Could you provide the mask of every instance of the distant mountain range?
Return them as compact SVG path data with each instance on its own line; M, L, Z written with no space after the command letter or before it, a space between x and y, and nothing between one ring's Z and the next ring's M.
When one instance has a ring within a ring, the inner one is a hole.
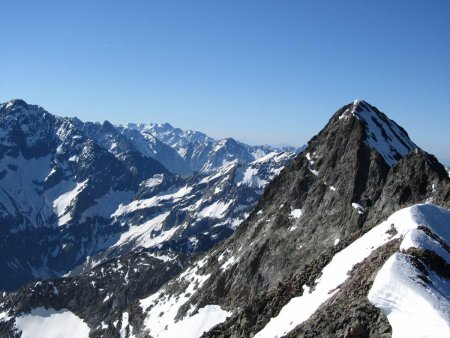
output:
M208 140L207 147L201 150L205 156L195 159L202 171L194 173L187 161L170 145L165 143L149 132L122 126L114 126L107 121L101 124L54 116L38 106L30 105L19 99L0 105L0 221L2 225L0 241L0 270L3 276L0 281L0 289L14 289L34 278L47 278L78 273L109 259L138 248L173 251L179 253L191 253L207 250L219 241L229 236L256 204L265 186L294 157L294 153L281 152L261 146L253 156L250 151L256 149L230 139L215 141L198 132L176 132L178 143L196 149L198 137L189 137L192 133Z
M120 128L137 130L147 138L155 137L176 150L183 160L184 160L191 171L208 172L222 167L237 160L240 163L248 163L258 159L274 151L281 152L298 152L302 150L302 146L298 148L289 146L276 147L268 146L251 146L237 141L231 138L216 140L201 132L189 130L183 130L172 127L169 123L163 124L129 124Z

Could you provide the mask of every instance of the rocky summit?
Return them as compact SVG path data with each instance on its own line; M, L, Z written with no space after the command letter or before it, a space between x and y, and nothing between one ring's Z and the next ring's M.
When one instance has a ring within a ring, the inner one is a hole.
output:
M61 140L67 129L58 126L71 122L49 116L36 107L26 118L40 123L44 128L18 122L2 133L3 184L5 177L22 177L21 161L35 161L48 157L49 169L60 173L50 187L58 186L63 179L73 181L69 192L83 192L89 184L106 181L94 179L86 173L131 164L126 171L107 171L102 177L116 177L106 192L132 191L127 200L119 199L109 211L108 226L86 212L90 206L73 202L54 216L54 229L64 229L71 224L97 243L106 230L115 240L101 241L104 249L84 254L73 274L62 278L43 275L13 291L3 292L0 298L0 332L2 336L28 336L35 330L57 330L63 325L72 328L73 337L435 337L448 337L450 333L450 179L447 171L434 156L419 148L402 128L375 107L362 100L357 100L337 110L323 129L296 156L283 153L268 155L259 159L241 159L210 173L213 161L207 161L203 176L187 178L173 174L161 164L142 165L143 161L156 160L137 152L112 152L91 133L78 133L81 146L69 147L65 142L76 142L73 136ZM11 238L20 243L20 232L26 229L41 229L46 219L32 207L28 215L22 198L8 206L6 197L2 202L7 227L2 228L2 239ZM158 129L182 158L186 146L167 125ZM111 165L91 168L83 158L87 145L97 152L88 158L106 157ZM40 145L34 136L37 131L53 135L51 130L62 130L46 145ZM4 269L22 267L13 254L2 257ZM35 195L46 196L47 171L45 175ZM3 120L13 113L9 102L1 107ZM34 238L55 238L55 231L42 234L40 230ZM131 130L150 132L151 127L127 126ZM228 222L229 233L220 232L222 222ZM191 136L197 142L209 142L197 134ZM86 245L78 236L71 245ZM58 260L64 251L54 249L54 257ZM9 187L1 190L7 197L13 191ZM120 186L122 175L127 175L126 185ZM217 194L224 197L214 202L209 199ZM187 160L189 170L199 169ZM90 219L91 229L80 221ZM211 215L227 215L227 221ZM125 126L116 128L122 136ZM194 227L187 231L186 222ZM52 247L45 241L41 247Z

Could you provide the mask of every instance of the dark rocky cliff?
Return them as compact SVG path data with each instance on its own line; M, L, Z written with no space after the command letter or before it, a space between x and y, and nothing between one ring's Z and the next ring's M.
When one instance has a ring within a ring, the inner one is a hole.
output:
M369 146L367 140L370 131L365 120L357 115L358 111L365 110L374 115L381 116L385 122L379 127L382 131L394 123L375 108L362 101L344 107L337 111L323 130L309 141L307 149L299 154L292 165L287 167L267 188L261 201L250 216L230 239L224 242L212 253L205 271L213 275L191 301L199 307L205 304L221 304L228 309L244 308L241 312L211 332L206 336L236 337L250 335L265 325L294 294L299 295L303 284L311 285L334 254L397 210L413 204L429 202L450 208L450 181L444 167L431 155L419 149L408 139L411 149L402 156L397 155L397 163L388 163L379 151ZM234 256L238 262L225 271L221 271L218 257L225 252L226 257ZM343 330L349 329L357 316L350 311L339 315L346 317L347 326ZM382 249L378 254L380 266L388 256L389 249ZM361 284L370 279L370 275L375 267L367 268ZM291 209L301 209L302 213L298 219L290 216ZM369 303L368 307L382 317L381 313ZM343 114L350 110L356 113L343 118ZM396 140L386 139L387 145L394 144ZM372 328L364 328L363 332L371 332ZM339 245L334 245L339 238Z

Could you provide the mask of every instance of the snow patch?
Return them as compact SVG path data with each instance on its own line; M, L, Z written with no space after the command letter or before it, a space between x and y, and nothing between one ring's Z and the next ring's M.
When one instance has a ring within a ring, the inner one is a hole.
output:
M87 186L88 179L80 183L77 183L74 189L67 192L61 195L53 201L53 207L58 217L58 225L60 226L64 225L71 220L70 210L69 207L73 202L81 191Z
M235 256L231 256L225 263L221 265L220 269L223 271L225 271L229 269L232 266L239 260L234 257Z
M366 123L366 141L367 145L379 153L385 161L391 167L398 163L398 159L408 154L417 147L409 138L407 134L393 121L372 109L364 100L355 100L351 108L346 110L339 118L347 118L350 114L362 120Z
M404 235L400 248L400 252L396 253L389 258L378 272L368 296L369 301L385 313L392 327L394 337L450 337L450 281L441 277L431 270L427 270L428 283L422 281L421 277L425 273L416 268L402 251L412 247L429 250L434 252L450 264L450 253L435 240L416 227L425 226L446 243L450 243L450 211L436 206L423 204L410 208L410 216L405 218L405 224L410 223L412 229Z
M224 202L218 201L204 208L199 212L198 211L198 216L202 218L222 218L225 214L230 206L233 202L234 201L230 201L226 203Z
M354 202L353 204L352 202L352 207L358 211L358 214L364 214L365 210L366 210L363 206L359 204Z
M64 309L57 311L51 308L47 309L41 307L33 309L29 314L23 314L16 318L15 325L22 333L21 338L34 338L37 334L42 337L51 338L59 338L63 337L74 338L84 338L88 337L90 331L88 325L83 320L67 309Z
M149 297L140 301L140 305L146 314L146 318L144 324L152 337L159 338L167 338L180 336L181 331L184 338L197 338L214 326L225 321L231 314L231 313L221 309L219 305L207 305L199 309L197 313L193 314L194 308L192 307L184 318L175 321L179 308L191 298L193 293L203 285L210 275L201 275L197 272L199 268L198 264L187 270L176 279L177 282L183 282L188 285L180 295L174 295L166 292L162 289Z
M319 176L319 171L314 169L313 165L314 165L315 162L313 160L314 153L312 157L309 151L306 155L306 157L308 161L308 170L316 176Z
M156 206L165 201L172 200L176 202L187 195L194 189L190 186L185 186L174 192L162 195L158 195L147 199L139 200L135 200L130 203L126 205L120 205L117 209L112 215L112 217L117 217L126 214L134 212L138 210L144 209Z
M142 182L141 185L143 185L147 188L151 188L159 185L163 182L164 178L164 175L162 174L157 174L153 176L153 177Z
M236 184L238 185L236 186L246 185L250 187L258 188L262 188L267 185L268 181L261 179L258 175L259 173L257 168L250 166L246 168L245 169L241 175L242 175L242 180ZM240 176L238 172L237 177L239 177ZM242 171L242 168L238 168L241 169Z
M294 209L290 212L289 216L296 219L300 218L302 214L302 210L300 209Z
M119 206L130 202L134 195L134 191L117 191L110 189L106 194L99 198L95 200L95 204L83 212L80 222L82 223L86 219L90 217L101 216L99 217L109 218Z
M135 226L130 226L129 230L121 234L119 239L113 246L120 246L126 243L133 242L142 247L147 248L155 246L168 239L174 234L178 227L175 227L166 231L162 230L162 226L164 221L171 212L166 212L156 216L142 224Z
M392 337L450 337L450 281L439 277L432 272L428 277L433 282L428 285L420 282L421 271L414 267L404 254L396 253L388 259L378 273L368 296L370 302L383 311L387 316L392 328Z
M122 315L122 319L121 328L119 334L120 334L120 338L125 338L127 337L126 333L126 329L129 325L129 314L126 312L125 311Z

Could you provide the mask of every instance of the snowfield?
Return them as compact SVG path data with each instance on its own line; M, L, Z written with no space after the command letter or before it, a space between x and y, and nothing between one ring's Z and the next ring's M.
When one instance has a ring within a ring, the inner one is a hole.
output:
M30 313L16 318L16 328L22 331L21 338L34 338L38 336L48 338L59 338L63 337L70 338L85 338L89 336L89 328L85 322L70 311L66 309L64 309L57 311L51 308L47 309L41 307L33 309Z
M378 273L368 296L369 301L385 313L392 327L394 337L450 337L450 281L438 275L432 270L427 270L429 283L424 283L420 277L423 276L423 272L419 271L402 251L412 247L430 250L437 254L450 264L450 252L446 251L438 242L413 226L424 225L446 243L450 243L450 211L431 205L420 205L409 209L409 215L405 215L404 224L409 224L412 228L405 236L400 248L401 252L395 254L388 259Z
M207 305L199 309L198 312L194 313L195 308L191 307L186 316L178 320L175 319L181 306L187 302L192 296L196 290L201 288L204 283L209 279L210 275L202 275L198 273L198 269L202 267L206 262L207 258L204 258L179 276L175 282L188 284L187 288L180 295L175 295L165 292L164 288L147 298L140 301L140 306L147 315L145 322L145 326L149 331L151 336L157 338L167 338L180 336L181 332L183 338L194 338L199 337L214 326L225 321L231 314L231 313L221 309L220 305Z
M281 337L305 321L327 300L339 291L339 286L349 277L348 272L352 270L354 265L361 262L375 250L391 240L404 237L405 244L400 248L405 250L408 246L423 242L425 248L433 248L429 239L417 239L416 232L419 225L426 226L445 241L450 244L450 211L430 204L423 204L403 209L391 215L388 219L371 230L334 256L330 263L326 265L316 283L314 290L310 291L306 285L303 286L304 292L302 296L292 298L281 310L255 337ZM429 288L422 286L416 272L404 264L397 256L402 254L395 254L386 264L380 272L369 295L369 300L382 309L386 313L393 328L394 335L398 332L404 337L450 337L450 282L433 275L434 286ZM408 329L409 334L404 335L404 326L421 327L421 329ZM392 227L397 231L397 235L390 235ZM423 297L429 293L432 297ZM433 327L426 323L434 323Z

